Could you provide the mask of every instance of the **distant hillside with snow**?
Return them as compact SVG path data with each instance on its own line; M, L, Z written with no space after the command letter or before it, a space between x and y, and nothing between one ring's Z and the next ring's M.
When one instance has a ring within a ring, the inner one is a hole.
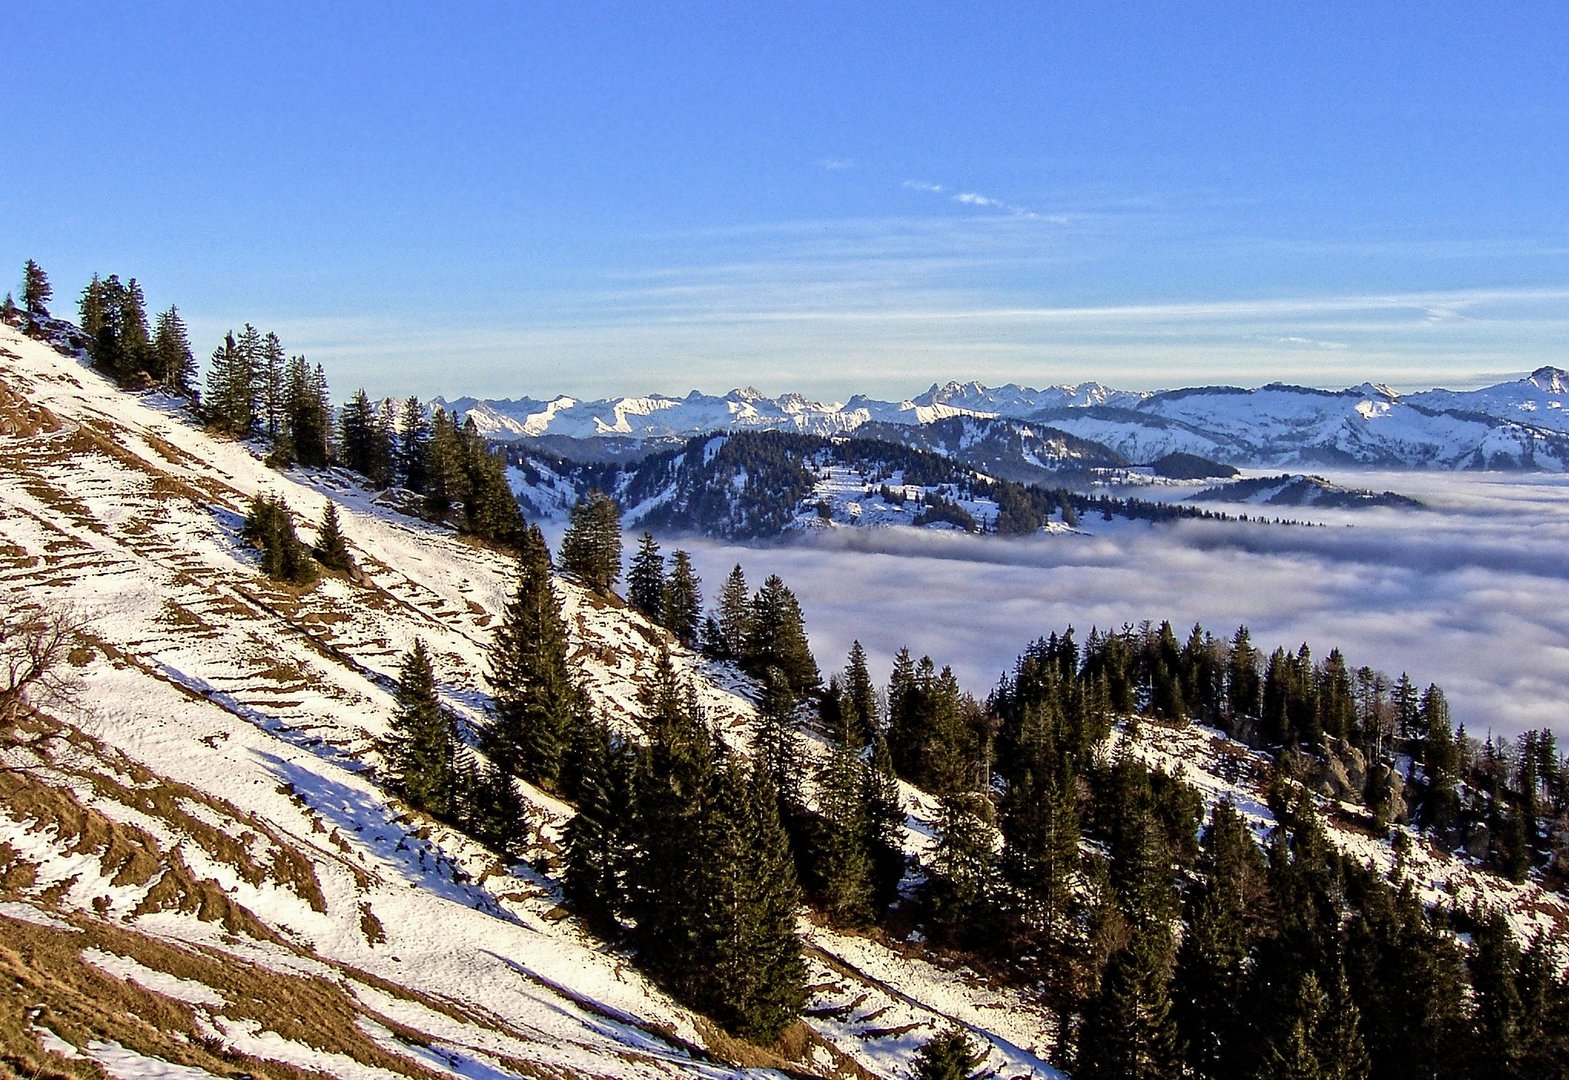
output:
M748 387L718 397L693 391L685 397L649 396L586 401L562 396L551 400L461 398L438 403L472 417L482 433L493 439L666 439L720 431L778 431L828 436L873 428L920 428L960 419L1022 421L1052 429L1055 437L1074 436L1088 454L1143 465L1172 453L1186 453L1246 468L1349 464L1401 468L1563 470L1569 467L1569 422L1563 409L1569 396L1569 374L1547 366L1524 379L1473 391L1434 390L1403 395L1375 382L1336 392L1274 383L1260 388L1202 387L1151 393L1120 391L1095 383L1037 389L950 382L903 401L881 401L858 394L844 402L814 401L794 393L772 398Z

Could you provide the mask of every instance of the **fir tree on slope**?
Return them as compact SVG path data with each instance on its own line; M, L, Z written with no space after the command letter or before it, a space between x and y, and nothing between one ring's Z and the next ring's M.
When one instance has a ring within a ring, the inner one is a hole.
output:
M171 306L157 316L151 347L152 374L161 385L172 393L187 397L193 394L196 375L196 366L187 330L176 308Z
M917 1053L913 1070L915 1080L971 1080L984 1058L961 1028L955 1026L930 1038Z
M689 553L678 548L672 555L670 572L664 584L662 599L662 622L685 648L695 647L698 641L702 608L701 581L692 565Z
M751 615L750 596L743 569L738 563L728 575L719 595L716 617L717 639L709 642L710 652L720 659L742 660L751 628Z
M217 431L237 437L247 436L255 425L256 405L253 395L254 373L249 360L232 331L225 336L223 345L211 355L206 381L206 389L202 399L202 410L207 423Z
M52 298L53 291L46 274L36 261L28 259L24 266L23 288L21 293L23 309L29 317L30 323L37 318L49 316L47 305Z
M614 500L602 492L594 490L571 511L569 526L561 543L561 559L562 569L577 576L598 593L608 595L621 577L621 544L620 511Z
M317 567L308 550L295 534L291 511L281 497L257 494L253 499L244 522L242 537L262 551L261 568L269 577L296 585L310 585L318 576Z
M420 639L405 656L399 672L394 711L384 749L389 786L411 804L439 818L450 818L458 809L460 778L457 762L459 742L453 718L441 707L428 651Z
M582 699L567 662L567 630L553 586L548 549L536 526L526 530L518 560L518 580L487 655L493 697L491 723L482 740L484 750L505 774L522 778L552 791L559 790L563 760L581 715Z
M758 676L778 667L791 691L800 698L815 694L821 685L821 676L808 644L802 613L795 596L778 575L770 575L750 602L749 625L742 656L744 668Z
M627 576L627 601L637 610L651 620L658 622L662 620L665 579L665 561L653 536L647 530L641 534L638 547L631 561Z
M326 568L352 575L356 564L341 530L335 503L328 501L324 508L322 521L318 529L318 536L315 552L318 560Z

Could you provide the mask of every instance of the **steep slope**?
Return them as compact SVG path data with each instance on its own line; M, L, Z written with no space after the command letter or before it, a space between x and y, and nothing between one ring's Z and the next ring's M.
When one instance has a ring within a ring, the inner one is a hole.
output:
M1550 366L1543 366L1526 378L1471 391L1430 390L1406 395L1400 400L1428 408L1476 414L1511 420L1559 432L1569 432L1569 414L1564 410L1569 403L1569 372Z
M504 866L479 846L390 800L373 775L400 655L419 637L430 647L445 704L474 726L484 723L483 651L511 578L507 559L443 530L400 517L336 473L278 475L244 445L214 441L190 425L172 399L122 394L75 360L0 328L0 374L6 433L0 440L0 581L9 611L27 603L70 615L81 628L69 668L80 689L48 722L70 737L48 761L23 748L9 751L0 829L0 957L17 975L16 1003L43 1006L33 1023L5 1032L5 1052L26 1064L51 1051L224 1073L424 1076L728 1074L734 1062L785 1064L759 1049L741 1047L649 985L620 956L562 919L552 873L566 807L530 791L530 865ZM999 996L919 963L838 959L865 946L813 931L810 1006L833 1015L794 1041L795 1071L897 1071L923 1037ZM333 499L366 580L327 579L305 592L267 581L238 533L242 508L257 490L278 493L309 522ZM632 727L638 679L667 635L621 608L560 582L576 664L599 710ZM744 679L675 649L705 711L720 728L745 738L753 711ZM1049 1075L1037 1009L1006 994L1012 1024L990 1040L993 1064L1013 1075ZM95 1009L111 987L147 1025ZM293 991L268 996L272 970L298 978Z

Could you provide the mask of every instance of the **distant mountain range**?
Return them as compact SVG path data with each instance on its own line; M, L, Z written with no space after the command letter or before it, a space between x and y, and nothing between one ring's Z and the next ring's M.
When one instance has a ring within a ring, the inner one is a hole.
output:
M880 401L859 394L842 403L814 401L793 393L771 398L747 387L717 397L694 391L684 397L654 395L587 401L574 398L458 399L437 402L472 418L482 433L493 439L544 443L555 452L578 457L627 457L647 442L670 442L713 431L776 431L829 436L862 431L951 454L975 441L1011 444L1007 460L1021 457L1046 472L1121 464L1143 465L1177 452L1238 466L1357 465L1407 468L1569 470L1569 372L1545 366L1526 378L1471 391L1432 390L1404 395L1374 382L1336 392L1275 383L1258 388L1200 387L1150 393L1116 390L1095 382L1039 389L950 382L903 401ZM573 453L573 444L609 442L584 453ZM928 435L895 434L940 425Z

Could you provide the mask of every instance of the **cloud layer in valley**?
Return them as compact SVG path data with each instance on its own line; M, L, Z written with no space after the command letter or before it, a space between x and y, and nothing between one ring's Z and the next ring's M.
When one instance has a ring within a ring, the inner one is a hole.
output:
M1082 637L1091 627L1120 628L1125 622L1170 619L1181 637L1197 621L1221 636L1246 623L1261 649L1311 643L1317 656L1338 644L1352 662L1445 687L1458 720L1479 737L1547 726L1569 736L1569 558L1569 479L1403 473L1344 477L1350 483L1414 494L1434 508L1425 512L1382 511L1318 515L1322 528L1194 522L1168 527L1131 527L1096 537L1046 537L1021 541L887 530L845 530L793 545L760 549L703 541L687 542L710 594L738 561L755 587L767 573L779 573L801 598L815 650L826 672L839 667L853 639L867 646L879 681L900 645L953 667L967 689L983 697L1028 641L1072 623Z

